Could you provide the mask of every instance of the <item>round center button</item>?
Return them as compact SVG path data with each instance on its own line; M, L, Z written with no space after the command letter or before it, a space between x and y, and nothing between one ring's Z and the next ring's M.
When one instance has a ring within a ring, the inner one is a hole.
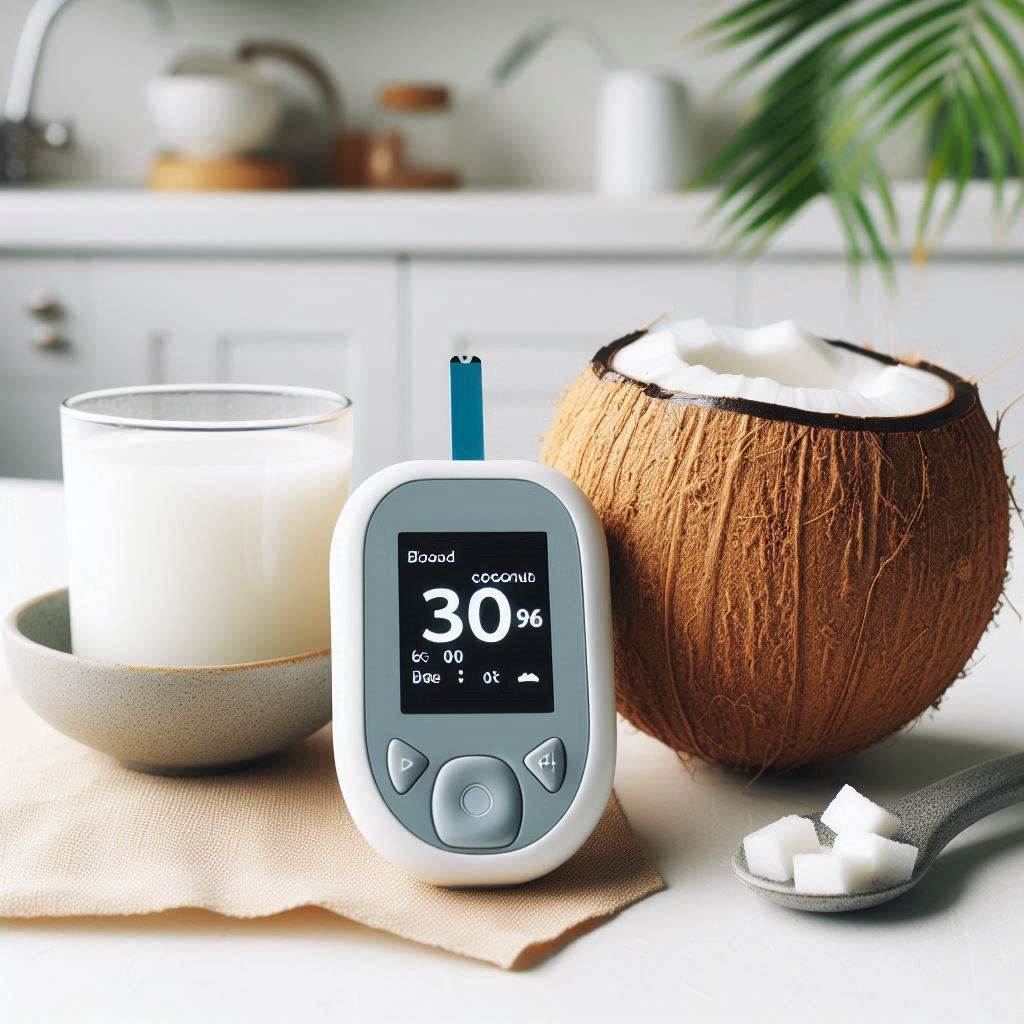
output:
M466 788L461 795L460 802L463 810L468 814L475 817L480 817L488 813L493 808L493 799L489 791L481 785L475 784Z
M439 839L447 846L468 849L492 849L508 846L516 839L522 819L522 793L514 771L507 763L497 758L483 755L454 758L442 766L435 781L431 802L432 819Z

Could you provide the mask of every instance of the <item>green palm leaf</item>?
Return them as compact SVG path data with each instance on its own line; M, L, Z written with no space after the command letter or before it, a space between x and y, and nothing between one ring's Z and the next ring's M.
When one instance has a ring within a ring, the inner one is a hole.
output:
M915 242L920 253L942 236L959 209L968 181L982 170L992 179L995 210L1003 211L1006 181L1024 171L1024 131L1020 111L1024 105L1024 0L744 0L704 26L700 34L716 46L754 48L730 80L763 75L753 114L694 180L697 185L721 188L709 215L727 246L747 253L757 250L811 201L825 195L834 205L852 260L868 255L888 265L888 244L898 227L888 178L876 155L881 145L912 125L932 142ZM1014 213L1024 204L1024 191L1019 191Z

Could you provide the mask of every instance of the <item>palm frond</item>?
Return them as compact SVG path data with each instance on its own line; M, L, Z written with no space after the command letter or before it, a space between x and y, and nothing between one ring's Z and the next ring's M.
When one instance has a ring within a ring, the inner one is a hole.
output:
M1024 104L1024 0L745 0L703 26L702 35L715 46L753 48L731 80L762 75L754 113L697 177L694 184L721 186L710 215L728 246L748 252L761 247L812 200L826 195L836 210L851 258L889 262L887 238L898 229L889 180L877 156L880 146L913 125L932 142L916 236L920 251L940 238L958 212L968 181L982 171L991 178L996 212L1003 211L1006 181L1024 172L1024 131L1020 111Z

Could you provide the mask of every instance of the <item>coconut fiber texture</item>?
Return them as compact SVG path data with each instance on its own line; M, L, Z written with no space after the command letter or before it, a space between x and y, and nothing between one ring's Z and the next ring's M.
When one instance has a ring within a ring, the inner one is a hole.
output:
M206 778L176 779L138 774L64 737L37 719L0 677L0 917L146 914L178 907L202 908L233 917L256 918L311 904L403 937L510 968L528 966L596 923L663 887L613 796L594 834L576 855L549 876L524 886L489 890L445 890L417 883L397 872L366 845L348 815L335 775L329 728L256 768Z
M908 723L937 701L966 666L1000 599L1008 553L1008 492L999 445L972 385L939 370L951 387L950 406L901 420L862 420L672 394L622 377L607 368L614 350L640 336L633 335L600 352L566 393L543 447L542 460L574 479L593 502L607 530L611 566L618 708L636 726L681 752L746 769L786 768L831 760L858 751Z

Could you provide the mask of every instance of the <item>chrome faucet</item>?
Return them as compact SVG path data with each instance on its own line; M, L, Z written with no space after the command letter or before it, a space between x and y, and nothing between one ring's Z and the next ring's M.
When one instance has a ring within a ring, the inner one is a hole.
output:
M71 126L65 122L40 123L32 115L32 103L47 35L57 17L72 0L36 0L27 16L16 48L8 91L0 119L0 184L25 182L29 177L31 151L37 144L56 149L67 147L71 141ZM147 4L164 26L170 22L169 0L147 0Z

